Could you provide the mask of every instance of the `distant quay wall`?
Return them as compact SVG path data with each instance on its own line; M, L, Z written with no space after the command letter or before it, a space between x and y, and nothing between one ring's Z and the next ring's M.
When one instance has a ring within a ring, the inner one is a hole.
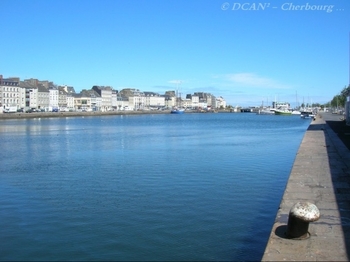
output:
M46 118L61 117L65 117L94 116L102 116L123 115L128 115L149 114L164 114L169 113L170 115L170 110L166 110L168 111L114 111L102 112L98 111L94 112L41 112L23 113L25 112L18 113L20 112L14 113L6 113L0 114L0 119L9 119L30 118Z
M138 111L114 111L102 112L98 111L94 112L38 112L26 113L22 112L12 113L0 113L0 120L5 119L11 119L32 118L43 118L66 117L77 117L82 116L86 117L95 116L102 116L125 115L130 115L153 114L170 114L170 110L142 110ZM219 113L233 113L228 110L220 110ZM186 113L203 113L198 111L186 111Z

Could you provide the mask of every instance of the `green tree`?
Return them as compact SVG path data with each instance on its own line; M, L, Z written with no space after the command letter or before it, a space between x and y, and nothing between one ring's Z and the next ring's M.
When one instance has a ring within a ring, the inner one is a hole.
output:
M332 107L344 107L346 102L347 97L350 93L350 84L348 87L344 87L340 93L341 94L337 94L339 95L334 96L330 103Z
M336 95L336 97L335 95L331 101L331 106L334 107L338 107L343 105L343 100L341 95Z
M323 107L330 108L331 107L331 103L329 102L328 102L322 106L325 106Z
M342 91L341 90L341 95L346 97L347 96L350 94L350 83L348 87L344 87Z

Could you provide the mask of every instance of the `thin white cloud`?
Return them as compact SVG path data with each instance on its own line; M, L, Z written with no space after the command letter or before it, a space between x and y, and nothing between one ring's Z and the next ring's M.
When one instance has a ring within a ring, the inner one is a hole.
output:
M290 87L284 84L282 84L277 81L273 79L257 75L258 74L250 73L236 73L232 74L227 74L222 77L225 80L236 85L248 87L263 88L282 89L286 89L290 88ZM218 79L218 76L213 77Z
M180 84L184 82L181 80L171 80L167 82L170 84Z

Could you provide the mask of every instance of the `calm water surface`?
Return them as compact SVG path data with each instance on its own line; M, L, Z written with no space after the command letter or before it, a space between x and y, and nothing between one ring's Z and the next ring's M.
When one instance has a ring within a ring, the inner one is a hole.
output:
M311 122L296 116L265 116L248 114L202 114L117 116L6 120L0 121L0 222L0 260L153 260L201 261L224 260L261 260L274 219L299 146L306 129Z

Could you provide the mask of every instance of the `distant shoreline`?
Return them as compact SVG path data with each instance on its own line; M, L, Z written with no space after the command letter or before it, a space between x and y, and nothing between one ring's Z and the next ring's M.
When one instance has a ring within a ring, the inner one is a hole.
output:
M125 115L130 115L153 114L170 114L170 110L158 111L153 111L144 110L140 111L120 111L98 112L41 112L25 113L21 112L13 113L4 113L0 114L0 120L10 119L35 118L45 118L66 117L78 117L82 116L83 117L98 116L102 116ZM230 113L230 111L222 110L218 112L222 113ZM188 113L200 113L202 112L192 111L185 112Z
M102 116L123 115L129 115L150 114L164 114L169 113L170 115L170 110L166 110L168 111L119 111L97 112L38 112L26 113L22 112L12 113L6 113L0 114L0 119L10 119L31 118L45 118L64 117L95 116Z

